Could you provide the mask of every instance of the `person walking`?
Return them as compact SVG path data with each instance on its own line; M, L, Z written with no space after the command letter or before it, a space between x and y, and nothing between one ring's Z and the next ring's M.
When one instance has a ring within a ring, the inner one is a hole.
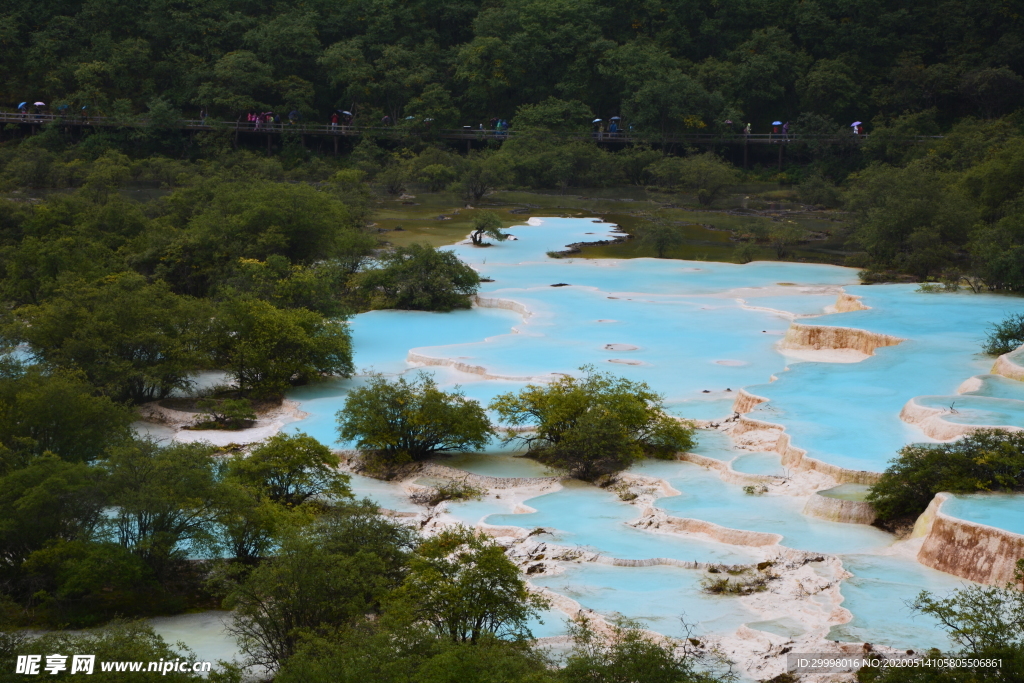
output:
M745 126L743 131L745 136L749 136L751 133L752 128L752 124L748 122Z
M782 128L783 132L784 139L787 141L789 140L789 131L790 125L789 121L788 121L784 123Z

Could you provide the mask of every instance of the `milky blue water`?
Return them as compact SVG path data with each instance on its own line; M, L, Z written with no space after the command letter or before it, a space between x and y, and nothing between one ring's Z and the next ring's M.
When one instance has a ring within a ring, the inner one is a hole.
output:
M527 504L538 512L527 514L495 514L487 518L488 523L496 525L511 525L532 529L541 527L552 531L537 537L561 545L576 546L597 551L610 557L627 559L670 558L680 560L702 562L741 563L753 561L755 555L744 547L651 533L630 527L624 524L639 517L637 508L619 500L615 493L578 482L567 482L563 490L530 499Z
M865 552L889 545L893 539L890 535L874 527L831 522L802 515L803 499L781 495L751 495L744 492L740 486L724 483L716 473L686 462L647 461L633 471L665 479L680 495L658 499L656 505L673 516L700 519L731 528L779 534L783 536L782 544L797 549L836 554Z
M417 371L408 354L431 360L430 371L444 390L460 385L465 394L486 404L497 395L589 365L648 384L663 395L672 414L701 420L727 417L740 387L769 399L751 415L784 426L795 444L816 459L854 469L881 471L904 444L929 440L897 417L905 402L916 397L957 400L962 420L988 424L1017 424L1023 413L1013 402L1024 398L1018 384L986 377L981 390L959 398L955 391L967 377L988 373L993 359L978 354L987 325L1024 308L1020 298L968 293L932 294L917 292L915 285L859 285L855 270L815 264L760 262L743 265L651 259L618 260L548 259L544 253L573 242L606 238L612 226L581 219L531 219L531 224L512 228L518 239L482 249L459 245L451 249L493 281L481 285L482 298L513 300L531 314L484 307L444 314L382 310L356 316L352 323L356 367L391 374ZM894 539L874 528L809 518L801 514L803 500L779 495L749 496L736 484L725 484L717 475L682 462L648 462L635 471L666 479L682 494L657 500L656 505L671 515L701 519L733 528L778 533L789 547L839 554L856 578L843 582L844 605L855 614L854 622L835 631L835 637L912 647L940 644L944 637L934 624L896 609L923 587L947 590L961 582L902 558L879 555ZM528 500L535 513L514 515L510 501L497 499L448 504L448 511L459 520L549 530L538 538L592 549L610 557L639 559L656 557L725 562L748 562L752 554L742 547L652 533L627 526L640 512L609 491L572 483L560 491ZM560 576L536 580L603 613L617 612L647 620L668 634L679 612L686 612L708 630L729 630L751 617L735 599L706 596L695 589L696 573L672 567L612 567L585 563ZM803 323L855 327L907 339L858 363L836 364L789 359L775 348L795 316ZM291 395L310 416L288 427L337 446L335 422L347 391L365 380L360 377L296 389ZM752 474L783 474L777 455L738 453L721 433L701 432L697 451ZM476 456L447 463L491 476L538 476L537 465L502 454L489 463ZM403 493L389 485L354 479L352 488L401 510ZM870 310L822 316L841 289L861 297ZM491 378L432 364L475 366ZM1006 526L1007 515L990 511L991 519ZM765 629L790 630L793 624L769 623Z
M830 639L878 644L902 649L907 648L919 650L934 647L946 650L952 645L946 636L930 618L916 614L909 605L921 591L928 591L941 597L967 585L965 581L899 557L872 555L844 555L843 566L855 576L843 582L841 589L844 599L842 606L852 612L853 620L846 624L834 627L829 634Z
M941 509L943 513L958 518L1003 529L1020 534L1024 534L1024 494L986 493L984 494L956 495L952 496L944 502Z
M582 606L606 615L620 615L640 620L658 632L677 637L687 635L683 622L696 626L696 633L731 632L746 622L756 620L758 616L733 597L704 594L698 584L704 572L670 566L624 567L587 563L569 566L564 574L535 578L532 582L578 601Z

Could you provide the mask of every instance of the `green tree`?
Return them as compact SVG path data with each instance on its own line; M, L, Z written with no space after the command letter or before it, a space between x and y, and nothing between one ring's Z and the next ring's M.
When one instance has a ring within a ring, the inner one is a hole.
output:
M853 69L841 60L822 59L815 62L808 72L796 82L796 89L800 98L801 105L805 110L828 116L841 117L848 113L853 106L861 101L862 97Z
M644 383L597 372L593 366L582 366L583 377L563 376L545 386L529 385L517 394L510 393L497 396L490 406L509 428L505 437L506 443L518 441L526 445L531 455L542 462L565 470L574 477L589 480L624 469L645 456L668 457L693 447L693 428L664 413L663 398ZM520 427L533 427L532 431L520 432L515 430Z
M171 647L144 622L118 621L96 630L79 633L56 631L44 634L37 638L23 640L7 638L0 662L7 672L14 672L14 660L16 655L33 654L41 655L43 659L38 674L17 676L20 680L38 682L52 680L54 676L44 670L46 656L56 653L79 654L92 654L96 656L94 671L89 679L101 683L128 683L147 677L136 672L101 672L100 662L129 661L155 662L160 661L173 662L179 659L189 663L197 661L194 653L180 645ZM187 672L169 670L158 675L160 679L174 683L206 680L200 672L192 672L190 666ZM69 672L71 668L70 655L67 661Z
M438 535L422 541L410 560L408 572L401 586L393 596L401 610L408 612L412 619L426 623L440 636L456 642L475 642L488 637L518 640L526 640L532 637L526 623L549 605L546 600L530 592L519 570L506 556L504 548L464 527L444 530Z
M215 106L222 114L232 118L238 117L246 111L263 110L269 107L268 101L272 96L270 90L273 82L272 69L251 52L246 50L235 50L221 56L213 67L211 77L200 86L195 98L195 104Z
M711 152L689 156L682 159L680 166L680 178L683 186L695 192L699 203L703 206L711 206L716 199L724 192L727 187L739 181L739 175L735 168Z
M294 654L305 636L326 633L380 611L382 602L401 582L413 544L414 532L379 515L375 504L367 500L318 518L315 522L284 537L276 553L238 581L230 582L226 605L234 610L233 621L227 630L238 639L239 646L250 662L275 671Z
M905 446L890 463L879 482L873 485L867 499L875 507L880 520L892 526L910 523L927 508L937 492L968 493L979 491L1015 491L1024 489L1024 433L995 430L978 430L957 441L950 443Z
M27 557L21 568L26 584L32 585L33 591L30 604L39 617L53 624L83 626L91 626L118 615L147 613L155 603L154 598L162 597L160 587L154 580L152 572L142 559L116 543L54 539Z
M348 376L353 372L350 334L346 322L326 319L307 309L280 309L264 301L240 297L223 303L214 322L210 345L214 362L228 371L241 394L261 398L279 397L290 385L318 381L329 376Z
M48 371L39 366L23 367L0 362L0 475L23 465L28 456L51 452L69 462L88 462L102 457L107 448L129 439L132 434L130 424L135 419L133 411L105 397L97 397L94 390L81 374L64 371Z
M983 351L990 355L1000 355L1012 352L1024 344L1024 314L1011 314L1003 320L990 326L991 329L987 336L983 346Z
M394 465L427 459L439 453L478 450L486 445L491 434L491 428L482 407L474 400L465 398L457 386L451 393L438 389L432 375L421 373L411 381L401 376L391 383L381 375L372 376L366 386L355 389L348 394L343 409L337 414L341 440L354 441L359 449L372 453L384 465Z
M159 580L166 579L176 562L183 560L188 553L197 554L213 543L215 522L221 495L212 456L214 447L204 444L178 444L162 447L151 441L136 441L131 444L113 449L100 466L106 475L112 513L104 519L102 535L115 541L144 560Z
M791 221L787 221L779 224L772 224L769 229L768 233L768 237L770 244L775 251L778 258L782 258L787 255L789 248L794 244L798 243L804 236L804 231Z
M195 426L200 429L224 429L235 430L247 428L256 421L257 415L249 399L223 399L206 398L196 401L196 406L206 418Z
M0 479L0 572L10 578L28 556L52 540L73 541L90 539L101 523L107 499L103 484L102 472L83 463L65 462L49 452L30 460L24 467L5 473Z
M220 530L215 544L225 554L244 564L254 565L272 553L279 542L279 538L292 528L308 522L310 518L305 508L298 513L287 509L272 500L261 490L252 488L233 478L227 477L222 483L215 518Z
M508 238L507 234L501 232L502 224L500 217L494 211L481 211L474 216L471 224L472 230L470 236L473 244L477 246L482 246L484 237L488 236L498 241L503 241Z
M241 259L265 260L272 255L284 256L290 264L308 266L323 261L333 262L349 273L355 272L375 246L375 239L355 226L350 209L328 190L319 190L305 184L276 183L256 180L243 183L223 182L180 190L166 199L165 206L169 213L162 221L176 227L168 241L166 224L159 227L162 235L152 240L162 247L151 250L149 257L154 272L185 292L203 296L213 284L233 274Z
M245 457L235 457L228 462L229 476L249 487L263 492L271 501L289 508L300 506L309 501L320 499L327 505L337 499L351 497L347 475L338 471L339 459L331 450L312 437L302 432L292 434L278 434L258 445Z
M539 129L553 131L579 132L588 130L594 117L590 109L583 103L577 100L564 101L551 96L539 103L519 105L511 122L512 129L523 130Z
M1024 571L1024 562L1018 561L1016 581L1004 587L974 585L955 590L949 595L938 597L927 591L921 591L911 606L915 611L934 620L959 649L943 656L951 659L950 665L914 668L864 668L857 674L860 683L999 683L1020 679L1024 673L1024 594L1019 587ZM985 662L973 665L971 659L998 660L998 666L992 666ZM931 651L928 656L938 655L937 651Z
M558 679L567 683L625 683L629 681L641 681L653 683L714 683L719 678L701 669L700 664L711 657L697 654L697 650L691 643L669 639L659 642L638 622L622 619L612 625L610 634L599 634L590 620L582 613L569 622L569 632L573 645Z
M471 298L477 291L480 280L479 274L449 250L439 250L429 245L413 244L406 247L399 247L379 255L371 267L359 274L356 279L357 288L373 309L393 308L407 310L448 311L458 308L470 308Z
M855 240L865 248L875 269L895 268L922 277L939 273L956 261L956 252L967 242L968 234L964 227L974 224L976 212L960 191L950 185L948 175L937 171L928 159L913 162L904 168L872 166L852 178L849 205L856 215Z
M479 202L482 197L493 190L506 185L509 181L509 170L506 159L503 155L491 154L478 154L467 157L461 176L453 188L460 193L467 202Z
M283 667L275 680L285 683L361 683L368 680L377 683L405 683L409 681L420 683L554 683L557 674L545 653L525 642L483 638L475 642L455 642L422 626L398 628L363 624L325 637L311 639Z
M37 306L23 306L16 311L19 322L10 333L16 339L28 343L36 359L62 368L82 370L93 384L115 400L141 402L164 398L173 391L191 388L191 376L204 365L202 339L207 332L208 315L203 302L174 294L164 282L149 283L138 273L126 272L109 276L97 284L74 283L62 288L47 302Z
M683 244L685 238L676 227L661 219L654 219L646 224L638 231L640 243L653 249L658 258L664 258L668 251Z

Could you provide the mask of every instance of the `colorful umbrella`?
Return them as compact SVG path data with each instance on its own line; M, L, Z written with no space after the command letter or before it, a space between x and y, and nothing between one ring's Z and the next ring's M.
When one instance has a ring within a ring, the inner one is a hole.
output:
M782 122L780 121L775 121L771 124L774 125L782 125Z
M862 125L862 123L861 121L857 121L853 123L852 122L851 127Z

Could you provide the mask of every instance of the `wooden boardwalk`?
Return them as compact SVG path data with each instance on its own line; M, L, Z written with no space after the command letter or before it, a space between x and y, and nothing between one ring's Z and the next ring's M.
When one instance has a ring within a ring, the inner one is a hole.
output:
M421 123L403 124L386 127L363 127L301 122L297 123L254 123L243 121L216 121L209 119L180 119L175 129L189 131L233 131L237 142L241 136L264 138L269 152L275 135L289 134L299 136L304 146L308 137L333 139L334 153L338 154L338 140L368 136L377 139L398 141L410 138L464 141L468 151L474 143L500 142L517 135L517 131L503 131L466 127L455 129L434 129ZM648 144L664 148L677 145L716 146L743 146L745 167L747 163L747 150L752 145L776 145L778 149L778 162L781 168L784 146L810 143L836 145L860 144L869 136L846 135L756 134L698 133L663 136L626 132L595 132L549 133L560 138L594 140L603 145L614 147L635 144ZM117 120L107 117L88 117L10 113L0 112L0 124L15 124L21 134L34 133L46 125L56 125L74 130L109 128L146 128L150 125L145 119ZM918 144L937 139L942 136L905 136L897 140L905 144Z

